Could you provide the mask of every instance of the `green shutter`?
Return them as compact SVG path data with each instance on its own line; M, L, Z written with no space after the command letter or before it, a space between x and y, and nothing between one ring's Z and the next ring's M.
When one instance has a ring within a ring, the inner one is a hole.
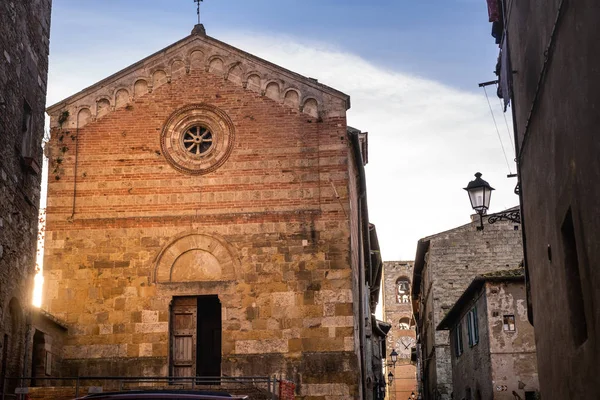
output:
M457 325L456 340L456 350L457 356L459 356L463 353L463 349L462 334L461 324L460 323Z
M474 344L476 344L479 342L479 338L478 325L477 311L476 307L472 309L473 315L473 322L474 328L473 326L474 334Z
M473 339L472 322L472 311L471 311L467 314L467 318L468 338L468 343L471 348L473 346L473 342L472 337Z
M455 333L455 341L454 339L455 351L457 357L461 356L462 350L462 337L460 323L456 326Z

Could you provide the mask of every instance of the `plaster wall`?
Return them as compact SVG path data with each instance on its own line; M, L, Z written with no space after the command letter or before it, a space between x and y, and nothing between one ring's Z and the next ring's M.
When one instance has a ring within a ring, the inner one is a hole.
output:
M514 113L518 138L517 144L522 194L522 209L526 238L527 264L529 269L541 392L543 398L600 398L600 385L595 374L600 367L600 294L596 289L600 284L600 274L595 266L600 263L600 242L597 228L600 224L600 187L597 182L600 175L600 142L597 131L600 121L599 106L600 80L598 76L599 55L597 51L597 22L600 15L600 5L594 0L572 2L535 0L527 2L512 2L508 31L514 83Z
M452 360L452 371L453 393L455 399L469 398L467 393L470 393L472 399L478 400L495 398L492 373L492 357L490 353L490 329L487 317L488 313L485 292L482 288L462 310L458 323L462 332L464 353L458 356L454 345L456 338L456 325L450 333ZM467 315L473 308L477 309L479 334L479 343L469 347L467 324Z
M487 313L488 327L490 334L490 348L492 367L492 382L495 399L514 399L513 391L525 399L525 392L539 392L534 329L527 319L527 313L525 287L523 283L510 282L502 283L488 282L485 287L487 302ZM515 315L515 331L506 331L503 327L503 315Z

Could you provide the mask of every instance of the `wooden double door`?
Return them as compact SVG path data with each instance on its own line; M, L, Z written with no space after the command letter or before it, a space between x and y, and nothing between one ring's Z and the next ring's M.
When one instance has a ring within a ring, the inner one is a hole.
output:
M174 297L171 305L170 362L171 376L180 377L219 377L221 373L221 336L222 332L221 305L217 295L205 296Z

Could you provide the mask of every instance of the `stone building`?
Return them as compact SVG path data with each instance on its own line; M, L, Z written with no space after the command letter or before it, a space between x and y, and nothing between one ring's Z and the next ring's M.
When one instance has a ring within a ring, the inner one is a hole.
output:
M207 36L199 24L191 35L47 109L51 117L50 167L44 268L46 275L45 308L69 326L62 353L62 369L66 375L173 376L230 376L283 375L294 381L302 399L371 398L374 381L367 338L372 334L371 313L374 309L381 266L374 227L369 224L364 169L367 159L367 134L347 126L346 114L351 98L339 91L275 65Z
M393 385L387 389L391 400L405 400L413 393L417 394L416 375L416 368L411 360L415 343L416 334L410 289L412 285L413 269L414 263L410 261L385 261L383 265L383 315L386 322L391 325L391 329L387 336L387 363L391 361L389 355L393 349L399 354L395 366L387 368L394 374Z
M440 233L419 240L415 260L412 287L412 299L415 316L420 358L419 388L425 400L450 399L452 391L452 376L448 333L444 331L436 331L436 327L476 276L490 272L517 268L522 261L522 245L519 225L505 220L490 224L487 220L483 220L484 230L477 229L480 223L478 215L474 215L471 223Z
M516 155L520 184L525 257L536 338L541 392L543 398L600 398L600 383L596 373L600 367L600 271L597 267L600 263L600 208L598 204L600 197L600 142L598 135L600 98L599 55L596 51L600 8L595 0L555 1L532 0L527 2L499 2L498 12L492 18L495 25L504 26L498 34L501 48L500 83L506 102L511 101L515 132Z
M539 392L534 332L533 326L528 322L524 270L518 270L489 274L475 278L439 324L437 329L450 331L450 343L453 390L453 399L481 399L536 400Z
M42 157L42 141L44 134L44 113L48 67L49 34L51 0L0 1L0 133L3 143L0 147L0 366L0 386L4 384L4 376L20 376L27 372L24 362L30 328L30 307L32 300L32 280L35 270ZM12 381L7 384L12 387L17 383Z
M24 384L34 386L45 386L60 385L59 381L47 379L51 377L54 378L61 377L62 355L62 349L63 343L68 331L68 326L43 310L36 307L32 313L32 318L33 334L31 340L31 372L30 376L34 379Z

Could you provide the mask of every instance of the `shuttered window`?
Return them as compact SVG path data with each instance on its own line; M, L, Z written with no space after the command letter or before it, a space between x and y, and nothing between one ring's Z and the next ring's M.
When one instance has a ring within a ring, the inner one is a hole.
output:
M463 348L462 333L461 324L459 323L456 328L454 336L455 340L455 352L457 357L459 357L463 352Z
M478 343L479 339L478 327L477 312L477 308L472 308L467 315L468 338L469 346L472 347Z

